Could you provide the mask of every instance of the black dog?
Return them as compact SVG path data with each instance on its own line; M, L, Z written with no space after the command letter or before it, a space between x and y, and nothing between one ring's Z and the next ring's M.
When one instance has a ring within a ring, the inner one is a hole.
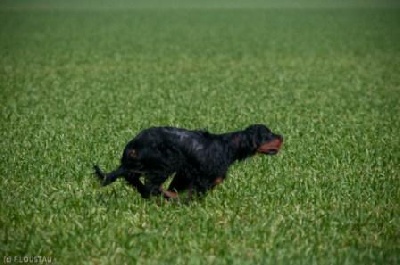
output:
M283 137L270 131L266 126L259 124L249 126L243 131L220 134L214 134L204 131L193 131L171 127L153 127L143 131L127 144L123 153L120 166L115 171L104 174L96 164L94 168L96 174L103 186L109 185L119 177L124 177L127 182L138 190L143 198L148 198L152 195L162 195L167 198L176 198L178 192L189 190L190 196L193 192L198 195L202 195L224 180L229 166L237 160L239 161L259 153L270 155L275 155L279 150L283 142ZM174 172L175 175L167 190L162 189L162 185ZM139 179L143 175L144 183Z

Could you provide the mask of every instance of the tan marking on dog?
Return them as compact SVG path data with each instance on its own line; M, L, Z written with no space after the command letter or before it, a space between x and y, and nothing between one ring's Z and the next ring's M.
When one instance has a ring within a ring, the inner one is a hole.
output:
M178 198L178 194L175 192L162 189L163 190L161 190L163 194L166 198L173 199Z
M217 177L214 181L212 186L211 189L213 189L218 185L224 181L224 178L222 177Z
M217 177L214 182L214 185L217 185L223 182L224 180L224 178L222 177Z
M257 151L260 152L266 152L270 149L274 149L279 150L281 148L282 142L282 141L278 139L275 139L269 142L265 143L258 148Z
M138 155L136 150L135 149L131 149L128 153L129 157L133 158L137 158Z

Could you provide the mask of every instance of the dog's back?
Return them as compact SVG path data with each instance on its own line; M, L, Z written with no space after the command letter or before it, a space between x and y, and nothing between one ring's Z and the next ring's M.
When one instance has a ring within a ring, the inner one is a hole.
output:
M151 128L144 130L140 133L126 145L125 149L122 156L121 163L129 167L140 164L141 170L149 172L159 172L165 174L170 174L174 173L187 164L192 154L198 154L205 150L210 141L208 138L209 133L202 131L192 131L184 129L171 127L151 127Z
M182 151L192 151L190 150L196 151L204 149L209 141L208 141L210 133L203 131L193 131L179 128L169 127L152 127L141 132L133 139L127 144L126 148L131 149L143 150L144 149L151 149L154 151L167 152L168 149L179 149Z

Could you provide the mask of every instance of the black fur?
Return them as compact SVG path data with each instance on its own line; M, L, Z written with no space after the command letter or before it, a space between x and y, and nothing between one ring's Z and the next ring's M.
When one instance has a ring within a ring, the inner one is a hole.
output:
M153 195L163 194L166 198L173 198L177 196L177 192L188 190L192 193L202 195L225 179L229 166L236 161L240 161L259 153L273 155L277 153L283 141L283 137L270 131L265 125L257 124L249 126L246 130L222 134L213 134L206 131L194 131L171 127L154 127L144 130L126 145L121 160L121 164L115 171L108 173L103 173L97 165L94 166L95 174L104 186L111 184L119 177L124 177L127 182L138 190L143 198L147 198ZM162 189L162 185L173 173L176 173L168 189ZM144 176L144 184L140 180L140 176Z

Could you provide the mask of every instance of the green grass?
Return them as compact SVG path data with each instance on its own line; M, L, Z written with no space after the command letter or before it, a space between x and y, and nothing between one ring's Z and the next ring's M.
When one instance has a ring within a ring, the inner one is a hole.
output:
M400 146L399 142L400 118L400 10L395 3L367 1L333 2L306 1L306 8L290 2L234 1L231 9L228 1L184 2L139 2L135 4L119 1L114 5L58 1L3 1L0 5L0 126L1 130L0 181L0 256L49 256L59 264L388 264L400 264ZM208 195L205 200L182 205L143 200L121 181L102 190L91 175L91 164L98 163L107 171L117 166L124 144L142 129L155 125L168 125L221 132L242 129L252 123L265 123L285 136L285 146L277 157L257 157L232 167L226 182Z

